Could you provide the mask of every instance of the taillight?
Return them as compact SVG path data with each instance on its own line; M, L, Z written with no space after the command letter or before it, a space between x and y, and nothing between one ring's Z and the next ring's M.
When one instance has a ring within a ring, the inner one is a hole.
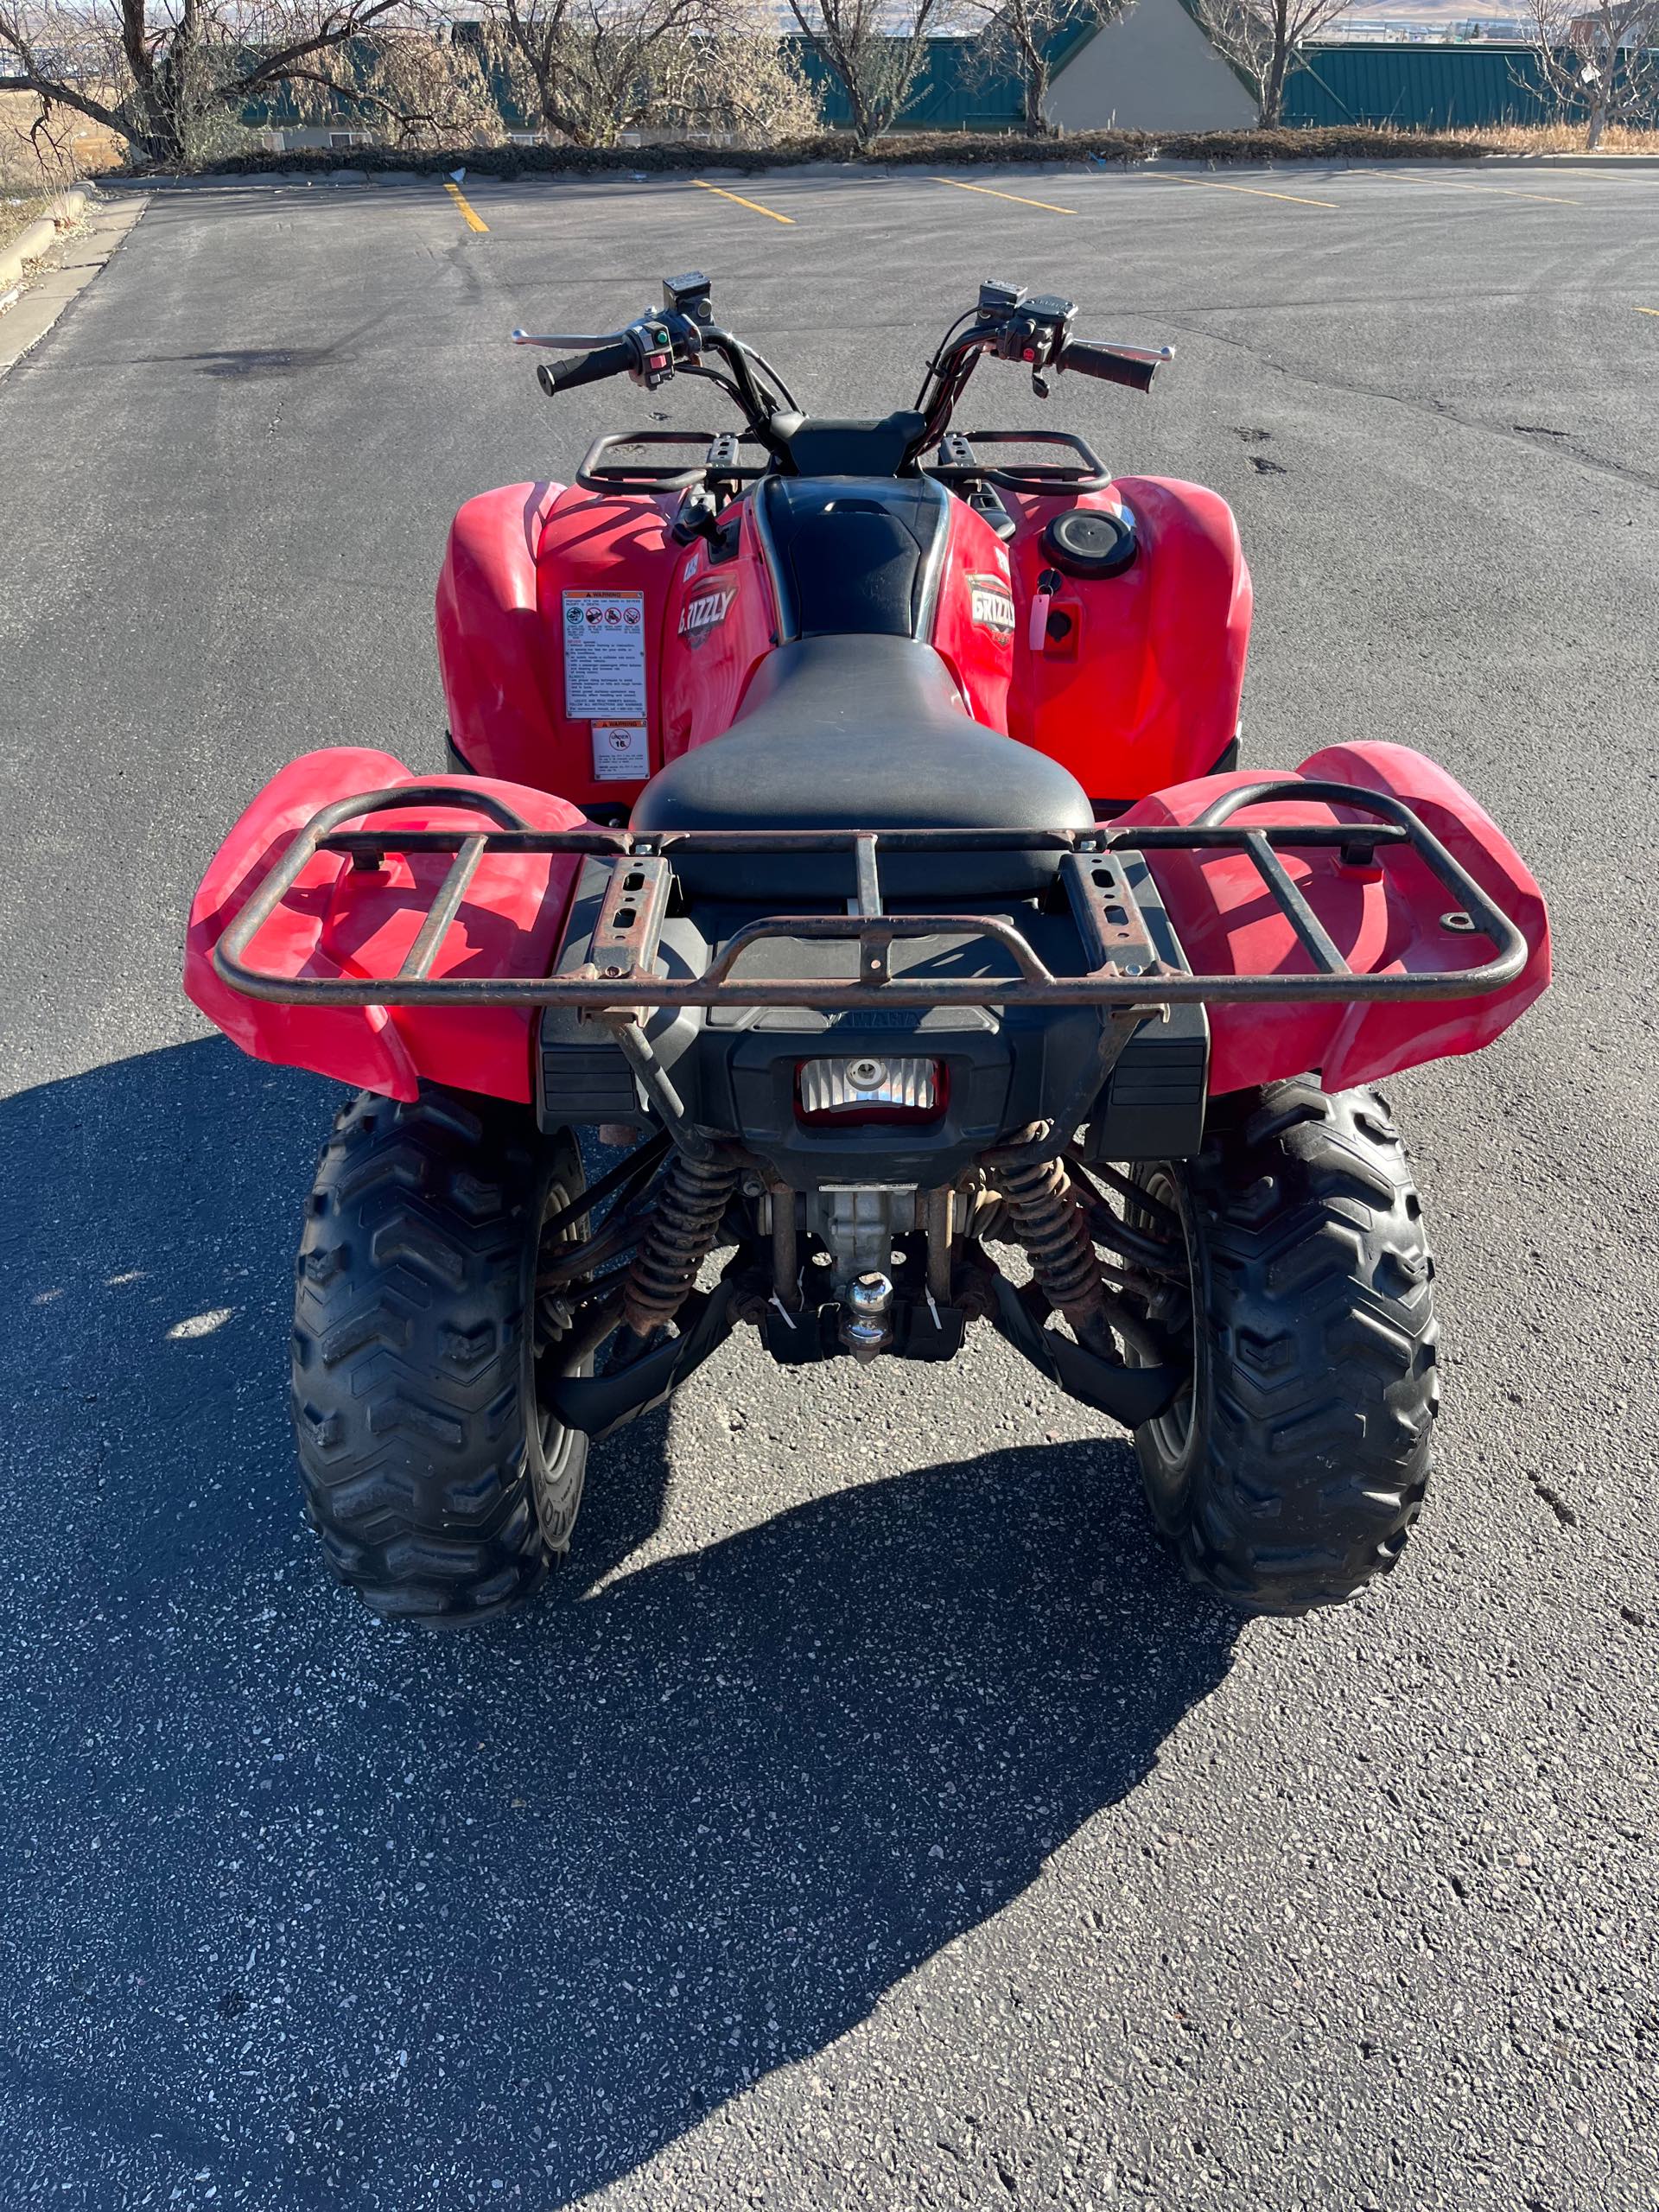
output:
M921 1123L936 1119L944 1109L947 1088L945 1070L939 1062L919 1057L883 1058L860 1056L849 1058L817 1058L797 1064L797 1114L806 1127L831 1127L872 1123Z

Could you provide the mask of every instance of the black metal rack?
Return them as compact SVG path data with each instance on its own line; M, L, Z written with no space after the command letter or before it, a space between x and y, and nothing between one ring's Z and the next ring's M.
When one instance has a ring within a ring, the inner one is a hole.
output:
M940 443L940 459L921 463L923 472L950 488L961 489L982 483L1035 495L1069 495L1106 489L1112 480L1105 464L1081 436L1064 430L1039 429L1012 430L977 430L965 434L949 431ZM983 446L1034 446L1059 447L1077 456L1070 463L1031 462L1002 467L980 460L977 449Z
M735 491L767 475L774 465L763 455L753 465L738 460L741 448L762 449L754 433L718 434L704 430L653 428L603 434L591 443L575 473L577 486L596 493L652 495L682 492L715 480ZM936 458L918 463L918 472L958 491L984 483L1032 494L1071 495L1108 488L1111 480L1105 464L1083 438L1071 432L1035 429L947 433ZM1065 462L1033 461L1001 467L979 458L978 447L1055 447L1075 457ZM666 465L612 458L635 448L698 448L700 457L692 462Z
M745 446L759 448L760 441L751 433L733 434L690 429L645 429L601 435L588 448L576 470L575 481L581 488L601 494L657 494L682 492L715 480L736 486L760 480L771 464L765 460L752 467L737 461L738 449ZM700 457L695 463L666 467L607 459L615 451L652 447L700 448Z
M913 830L537 830L491 795L419 783L355 796L324 807L300 832L216 945L213 967L226 984L251 999L315 1006L546 1006L614 1015L651 1007L936 1007L944 1006L1152 1007L1181 1002L1393 1001L1460 998L1497 990L1519 976L1529 955L1525 938L1407 804L1391 797L1337 783L1275 779L1226 791L1192 824L1068 831ZM378 870L391 854L447 853L454 855L397 976L281 976L252 965L248 957L261 929L316 855L346 855L356 871ZM505 853L610 856L613 862L587 963L575 974L432 977L430 969L486 855ZM1160 960L1130 889L1128 864L1144 852L1229 850L1246 856L1308 956L1306 975L1194 973ZM1402 844L1422 861L1453 903L1446 927L1487 938L1494 957L1471 968L1384 975L1352 970L1279 858L1281 851L1338 848L1344 865L1365 869ZM655 971L658 945L677 852L847 852L852 912L766 915L739 931L702 975L672 979ZM994 915L887 912L880 871L882 853L1054 850L1088 963L1083 976L1054 975L1013 919ZM946 933L991 941L1009 956L1015 975L920 976L892 969L893 944ZM749 948L772 939L856 942L857 975L844 980L734 974ZM379 813L423 806L471 810L495 825L475 830L345 828ZM1234 824L1234 813L1276 800L1326 802L1362 817L1326 823Z

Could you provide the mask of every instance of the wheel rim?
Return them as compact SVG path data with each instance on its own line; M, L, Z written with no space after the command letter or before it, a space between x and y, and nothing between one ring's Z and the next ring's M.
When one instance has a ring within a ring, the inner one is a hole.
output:
M550 1178L543 1198L535 1244L531 1298L532 1421L527 1423L527 1458L537 1516L544 1534L556 1541L570 1515L569 1478L585 1439L560 1419L553 1402L554 1387L563 1373L562 1351L569 1329L556 1310L561 1300L536 1293L535 1281L557 1252L579 1240L579 1224L550 1237L545 1224L569 1204L574 1194L562 1177ZM582 1363L582 1370L591 1368L591 1360Z
M1182 1194L1171 1178L1160 1169L1152 1169L1144 1179L1147 1196L1171 1209L1180 1219L1186 1270L1185 1284L1174 1294L1177 1305L1185 1304L1185 1322L1174 1316L1174 1327L1165 1300L1162 1313L1154 1306L1152 1316L1169 1330L1187 1352L1187 1378L1172 1404L1146 1424L1142 1433L1171 1477L1171 1494L1185 1490L1187 1459L1193 1439L1198 1390L1199 1332L1197 1327L1198 1289L1192 1240Z

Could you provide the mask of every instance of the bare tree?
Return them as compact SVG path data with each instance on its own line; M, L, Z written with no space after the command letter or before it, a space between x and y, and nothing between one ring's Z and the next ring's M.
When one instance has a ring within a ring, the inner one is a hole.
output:
M344 45L332 48L289 73L283 82L302 123L338 123L344 118L362 123L375 137L406 147L430 147L499 141L503 134L502 117L477 50L436 37L423 28L379 26Z
M399 86L419 81L431 92L436 75L423 65L404 69L399 45L429 38L422 15L426 0L0 0L0 65L52 111L75 111L106 126L149 161L190 165L222 149L245 107L286 85L386 120L396 116ZM370 48L348 66L347 44L374 34Z
M899 116L924 62L928 38L946 27L949 0L789 0L790 10L802 34L848 95L854 135L861 146L883 135Z
M1258 102L1258 128L1276 128L1281 124L1286 81L1304 62L1303 48L1349 9L1352 0L1196 0L1197 16L1214 48L1251 86Z
M1135 0L957 0L964 19L976 27L975 54L969 67L982 82L1003 75L1014 76L1021 86L1025 130L1030 136L1046 136L1050 128L1042 112L1052 78L1054 48L1059 36L1067 30L1091 31L1126 12Z
M1659 73L1651 48L1659 38L1659 0L1531 0L1535 50L1541 78L1564 114L1586 118L1587 150L1598 148L1609 125L1650 121L1659 105Z
M520 107L562 139L578 145L611 145L624 131L675 130L754 142L804 134L817 126L817 109L802 75L781 45L774 22L749 0L493 0L490 32L493 66L506 77Z

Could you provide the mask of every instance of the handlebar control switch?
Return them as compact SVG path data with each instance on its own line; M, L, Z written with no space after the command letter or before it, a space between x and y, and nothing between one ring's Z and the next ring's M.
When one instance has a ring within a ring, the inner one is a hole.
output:
M1074 303L1053 295L1024 298L998 327L994 347L1000 358L1022 362L1037 372L1052 364L1064 345L1075 309Z
M655 391L674 373L674 344L671 333L665 324L642 320L630 326L628 334L635 351L635 362L632 372L634 380L649 391Z

